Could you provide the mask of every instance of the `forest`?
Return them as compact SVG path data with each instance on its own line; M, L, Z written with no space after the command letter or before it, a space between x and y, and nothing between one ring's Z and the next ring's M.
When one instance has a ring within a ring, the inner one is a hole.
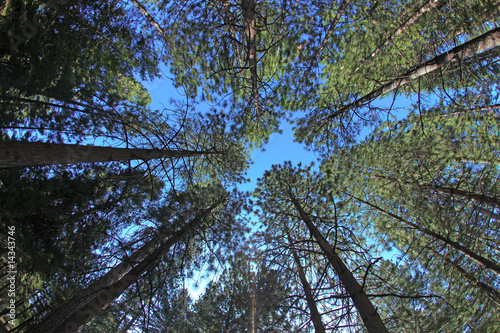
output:
M0 0L0 317L0 333L83 333L342 332L457 332L500 333L500 2L496 0L105 0ZM246 190L255 152L262 152L285 125L293 128L295 141L315 156L316 162L293 163L285 160L261 174L254 189ZM156 101L146 87L156 80L164 80L173 86Z

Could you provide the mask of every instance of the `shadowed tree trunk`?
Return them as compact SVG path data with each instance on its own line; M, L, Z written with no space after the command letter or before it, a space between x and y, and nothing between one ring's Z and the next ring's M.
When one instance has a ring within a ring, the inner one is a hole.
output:
M255 110L255 114L258 122L259 112L259 102L258 79L257 70L256 25L255 11L256 5L255 0L242 0L241 6L243 11L245 36L247 40L247 50L249 67L251 76L252 94L253 101Z
M411 228L415 229L428 236L432 238L440 241L447 245L456 250L471 260L485 269L489 270L494 273L500 276L500 265L472 251L459 243L452 240L437 233L427 229L415 223L409 221L397 215L387 211L375 205L354 196L347 193L346 194L350 196L356 200L369 206L393 218L407 226Z
M129 148L120 148L78 145L74 144L66 144L35 142L4 141L0 143L0 169L6 168L64 164L71 164L99 162L122 161L188 157L210 155L216 155L216 153L181 150Z
M333 247L328 242L316 227L311 220L291 191L288 194L294 206L297 210L302 220L306 225L309 230L311 235L317 242L330 263L338 276L344 287L349 294L358 312L361 317L366 328L369 333L388 333L387 329L383 323L377 311L369 299L363 288L357 281L352 273L335 251Z
M458 264L454 262L445 255L438 252L437 253L442 257L444 261L454 267L464 278L468 280L489 298L493 302L494 302L497 307L500 308L500 292L494 288L482 282L473 275L468 272Z
M403 32L409 27L413 25L417 20L419 18L425 13L438 6L442 1L438 0L430 0L424 4L396 30L379 45L375 50L371 52L369 56L364 59L354 70L353 73L356 72L363 66L372 58L382 51L382 49L388 45L392 40Z
M143 313L139 312L127 323L127 324L121 331L121 333L127 333L128 331L137 320L140 316Z
M434 191L443 194L462 199L466 201L470 200L477 204L485 204L491 207L500 209L500 198L479 193L476 193L459 189L440 186L430 185L420 185L420 187Z
M171 247L198 227L210 213L214 209L221 204L227 199L227 195L221 198L207 209L199 213L188 223L183 228L176 232L167 240L155 248L155 241L151 241L135 253L130 258L136 259L143 258L135 267L131 268L128 272L124 273L125 269L121 264L114 268L104 276L92 284L85 290L82 291L83 296L77 296L71 299L53 313L45 318L42 322L29 330L28 333L57 333L62 332L69 333L76 332L107 306L121 295L128 287L134 283L147 271L154 268L163 255L167 253ZM131 260L129 259L123 266L129 267ZM154 250L145 256L144 252L151 251L152 248Z
M131 1L140 11L148 21L149 23L153 25L163 38L165 42L168 45L174 48L176 48L175 47L174 43L172 43L168 35L155 19L151 15L148 11L141 3L136 0L131 0Z
M287 229L287 234L288 240L293 257L297 268L297 272L303 288L306 298L307 303L309 308L311 319L314 325L316 333L322 333L326 332L323 324L321 318L321 316L316 305L310 285L307 279L299 258L294 247L292 239Z

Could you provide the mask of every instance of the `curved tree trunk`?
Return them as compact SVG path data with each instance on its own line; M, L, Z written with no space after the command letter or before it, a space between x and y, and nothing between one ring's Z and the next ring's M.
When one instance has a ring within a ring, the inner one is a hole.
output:
M72 144L63 144L36 142L2 141L0 144L0 169L7 168L35 166L65 164L72 164L98 162L145 160L165 158L176 158L209 155L213 155L216 153L194 151L162 149L122 148L92 146L88 146Z
M413 25L417 20L419 18L425 13L438 6L442 0L429 0L424 4L396 30L388 37L374 50L354 69L353 73L356 72L363 66L372 58L382 51L382 49L388 45L392 40L403 32L409 27Z

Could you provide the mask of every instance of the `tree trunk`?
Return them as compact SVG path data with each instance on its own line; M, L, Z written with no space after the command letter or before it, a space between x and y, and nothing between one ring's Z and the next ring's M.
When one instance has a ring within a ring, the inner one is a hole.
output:
M171 41L168 35L158 23L150 14L146 8L140 3L136 0L131 0L132 2L140 11L143 14L150 24L152 24L160 34L164 40L166 44L172 47L173 48L175 48L175 44Z
M258 86L257 63L256 33L256 26L255 11L256 5L255 0L242 0L241 6L243 11L245 36L247 40L247 48L248 60L251 78L252 94L256 117L258 122L259 112L259 95Z
M500 199L495 196L490 196L483 194L466 191L454 188L430 185L420 185L420 187L434 191L454 197L466 200L470 200L477 204L485 204L491 207L500 209Z
M71 144L66 144L35 142L4 141L0 143L0 169L8 168L63 164L72 164L98 162L141 160L157 159L164 158L175 158L209 155L215 154L210 152L202 152L182 150L157 149L127 148L121 148L90 146Z
M484 268L500 276L500 265L474 252L460 244L432 231L420 226L417 224L409 221L397 215L387 211L382 208L349 194L353 198L360 202L365 204L397 220L401 222L405 225L417 230L430 237L440 241L447 245L456 250L472 261Z
M293 246L293 241L287 229L287 234L288 240L293 257L297 268L298 275L303 287L307 302L310 312L311 319L314 325L316 333L322 333L326 332L324 326L322 322L321 316L316 305L316 301L314 299L310 285L308 282L299 258Z
M440 118L457 115L466 114L473 114L474 112L487 111L498 109L500 108L500 104L490 104L492 105L485 106L481 106L470 108L466 108L462 109L464 110L447 113L429 113L424 117L433 118ZM478 117L473 118L477 120ZM480 121L483 118L479 118Z
M356 72L363 66L372 58L379 53L385 47L396 37L406 30L409 27L414 24L417 20L419 18L425 13L436 7L440 4L441 0L430 0L423 5L395 31L380 44L375 50L371 52L369 56L364 59L354 70L353 73Z
M214 209L226 200L227 196L220 199L207 209L198 214L180 230L176 232L156 249L144 257L144 248L150 249L155 246L153 241L149 242L130 257L135 259L145 257L136 266L132 268L125 274L123 274L123 267L117 268L122 264L113 269L82 292L83 297L76 297L67 302L53 314L49 316L40 323L28 331L28 333L35 333L39 332L50 333L54 333L63 332L67 333L76 332L102 310L121 295L128 287L134 283L147 271L154 268L163 255L167 253L171 247L195 229L200 226L203 221L210 213ZM123 264L128 267L130 264L130 260Z
M448 187L433 185L423 185L416 182L414 183L406 180L402 180L395 177L376 174L370 177L377 179L385 179L390 181L390 182L408 185L409 186L416 186L422 189L425 189L436 192L441 195L444 195L461 199L465 201L472 201L477 205L484 204L489 206L494 209L496 208L500 209L500 198L496 196L491 196L484 194L477 193Z
M358 312L361 317L366 328L369 333L388 333L387 329L383 323L377 311L369 299L363 288L357 281L349 269L338 255L333 248L314 225L308 215L303 209L299 202L298 202L290 191L289 195L301 218L309 230L311 235L318 243L320 247L328 259L345 288L349 294Z
M325 36L317 49L314 53L312 57L308 62L308 66L302 77L302 81L301 86L310 73L314 65L321 53L327 45L328 40L336 31L337 24L339 23L341 17L343 16L347 9L347 5L349 4L350 0L342 0L337 11L336 15L334 19L330 25L328 30Z
M390 82L382 86L342 108L329 115L327 119L332 119L366 103L382 95L390 92L395 89L403 86L416 79L424 76L444 66L461 60L500 45L500 28L495 28L484 34L454 48L447 52L437 56L430 60L405 73L401 77Z
M141 314L140 310L132 319L132 320L128 322L126 326L121 330L121 333L127 333L130 328L137 320L140 316Z
M451 260L441 253L437 252L443 257L444 261L448 263L457 270L464 277L468 280L474 285L482 292L487 295L490 300L495 303L498 308L500 308L500 292L492 287L480 281L475 277L460 266Z

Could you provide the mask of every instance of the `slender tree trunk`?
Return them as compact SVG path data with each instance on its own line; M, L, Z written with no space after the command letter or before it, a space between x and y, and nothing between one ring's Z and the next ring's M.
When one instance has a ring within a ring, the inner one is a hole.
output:
M139 159L144 160L166 158L176 158L208 155L212 155L215 153L182 150L156 149L100 147L96 146L87 146L72 144L66 144L35 142L4 141L0 143L0 169L6 168L64 164L72 164L96 162L125 161L135 160Z
M431 113L427 114L426 117L431 118L441 118L451 116L465 114L469 114L467 113L473 114L474 112L483 111L488 111L500 108L500 104L491 104L491 105L479 107L468 108L461 111L457 111L448 113L438 113L440 114ZM482 117L478 119L482 121ZM473 119L477 119L476 117Z
M495 220L500 221L500 215L489 209L486 209L477 205L474 205L472 210L476 210L484 216L490 219L494 219Z
M292 239L287 229L287 234L288 240L293 257L297 268L297 272L300 280L301 281L306 298L307 303L309 308L311 319L314 325L316 333L322 333L326 332L322 321L321 316L316 305L310 285L308 282L304 271L299 258L294 247Z
M256 21L255 17L256 1L254 0L242 0L241 5L243 11L244 23L245 34L247 41L247 50L249 67L251 76L252 94L255 111L255 114L258 121L259 113L259 96L258 83L257 64L256 31Z
M342 108L329 115L327 119L332 119L353 109L361 106L382 95L390 92L409 83L414 80L424 76L440 68L485 51L489 49L500 45L500 28L495 28L463 44L456 47L445 53L439 55L407 72L400 77L382 86Z
M147 271L154 268L163 255L167 253L172 246L201 225L204 220L210 213L214 209L226 200L227 196L221 198L215 203L207 209L198 214L180 230L176 232L167 240L145 257L125 274L123 274L123 267L117 269L119 273L115 272L113 269L82 292L84 296L82 301L78 296L72 299L65 304L54 313L37 325L29 330L28 333L36 333L40 332L49 333L57 333L62 332L69 333L76 332L96 315L122 294L128 287L134 283ZM139 250L140 254L135 253L130 257L135 259L143 257L144 248L150 249L155 245L150 242ZM126 261L125 266L130 265L130 261Z
M356 197L352 195L348 194L353 198L360 202L365 204L395 219L399 221L405 225L417 230L430 237L440 241L447 245L456 250L472 261L484 268L500 276L500 265L476 253L465 247L457 242L451 240L437 233L427 229L415 223L409 221L397 215L387 211L382 208Z
M377 179L385 179L390 181L396 183L404 184L408 186L416 186L422 189L426 189L431 191L436 192L442 195L458 198L465 201L473 201L476 205L483 204L487 205L491 207L500 209L500 197L477 193L443 186L429 185L423 185L418 183L414 183L404 180L399 179L391 176L377 175L370 176Z
M311 60L308 61L308 66L305 72L304 71L303 79L306 79L310 73L315 63L322 52L326 46L329 38L335 33L337 26L341 18L347 10L347 6L350 0L342 0L337 11L336 15L334 19L331 23L325 36L322 40L319 46L312 56ZM301 86L303 84L304 80L302 80Z
M396 37L402 33L409 27L413 25L423 14L431 10L439 5L442 0L429 0L424 4L396 30L388 37L373 51L355 68L353 72L356 72L363 66L372 58L382 51L383 48L385 47Z
M464 277L468 280L474 285L482 292L487 295L490 300L495 303L498 308L500 308L500 292L494 288L480 281L475 277L460 266L442 254L437 252L443 257L444 261L451 265L453 267Z
M132 318L132 320L128 322L126 326L121 330L121 333L127 333L130 328L137 320L140 317L141 313L139 310L136 315Z
M168 35L164 30L158 23L151 15L148 11L139 1L135 0L131 0L131 1L140 11L143 14L150 24L152 24L155 28L160 34L166 43L173 48L175 48L175 44L171 41Z
M250 279L252 286L252 291L251 298L252 296L251 305L251 319L252 317L251 324L251 333L255 333L256 321L255 313L256 307L256 276L255 274L252 270L250 273Z
M302 220L306 225L310 232L312 237L317 241L320 247L328 259L345 288L349 294L357 310L361 317L366 328L369 333L388 333L387 329L383 323L376 309L371 302L361 286L357 281L352 273L325 238L316 227L295 197L290 191L289 195Z
M71 111L80 112L85 112L85 110L79 109L74 107L70 107L69 104L73 104L71 103L59 104L45 101L27 98L20 97L6 96L0 96L0 101L4 100L8 102L4 104L10 103L8 104L32 104L49 108L59 108Z
M478 204L485 204L491 207L500 209L500 198L495 197L486 195L462 190L454 188L430 185L420 185L420 187L434 191L451 196L459 198L465 200L470 200Z

